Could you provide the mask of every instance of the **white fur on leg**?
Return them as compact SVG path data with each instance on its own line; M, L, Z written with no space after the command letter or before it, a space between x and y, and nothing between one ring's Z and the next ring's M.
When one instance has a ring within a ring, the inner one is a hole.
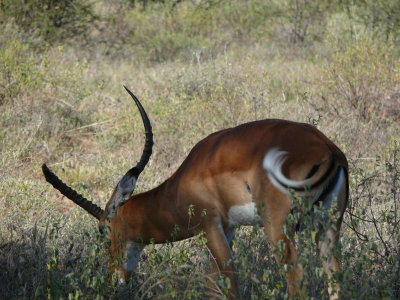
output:
M137 243L133 242L127 242L124 257L123 272L120 272L119 284L121 285L126 284L125 275L135 270L137 267L140 257L140 255L143 249L144 249L144 245L142 244Z
M125 257L125 262L124 267L126 271L131 272L135 270L138 264L140 257L140 255L144 247L144 245L138 243L132 242L128 242L126 246Z

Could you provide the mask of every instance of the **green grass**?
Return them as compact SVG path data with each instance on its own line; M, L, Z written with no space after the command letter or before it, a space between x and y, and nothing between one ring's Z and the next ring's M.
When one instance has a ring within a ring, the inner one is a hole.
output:
M199 299L212 296L223 299L229 284L223 278L210 284L209 271L210 256L204 244L204 236L177 243L147 246L137 272L127 289L116 290L115 275L108 272L107 241L98 235L96 222L45 182L39 166L46 161L65 181L103 207L117 181L138 159L142 151L144 136L139 114L123 88L125 83L142 101L152 121L155 138L154 153L138 184L138 193L152 188L172 174L197 142L214 131L257 119L280 118L312 123L344 150L350 162L350 202L342 228L342 299L396 299L400 296L399 158L400 153L399 64L398 30L381 18L380 26L372 28L362 15L367 7L351 7L352 18L348 17L346 8L335 2L319 16L319 2L309 2L313 9L299 19L293 16L295 4L302 1L182 1L174 6L175 1L147 1L146 7L126 1L98 0L90 8L95 18L85 26L79 26L86 16L75 16L77 35L62 34L70 27L58 29L51 40L39 34L43 28L27 27L15 21L15 14L2 7L0 15L0 208L0 298L11 299L109 299L164 299ZM285 297L286 284L282 267L276 265L261 228L243 228L238 231L234 247L240 290L245 299L281 299ZM310 299L327 299L326 282L309 236L299 236L301 259L306 262L308 278L303 287ZM311 27L303 39L293 38L293 25L302 28L306 23ZM383 27L388 34L383 37L376 34ZM308 8L300 5L298 12Z

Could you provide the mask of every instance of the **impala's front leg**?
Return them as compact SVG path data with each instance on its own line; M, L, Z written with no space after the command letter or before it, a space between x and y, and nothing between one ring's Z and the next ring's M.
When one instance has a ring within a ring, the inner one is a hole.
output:
M237 286L236 279L235 270L233 266L232 255L230 247L226 236L224 232L222 226L220 218L216 223L211 226L206 231L207 245L213 257L213 267L212 276L216 279L219 274L226 276L230 280L231 286L230 291L229 289L228 299L240 299L240 295Z
M141 252L145 246L142 244L129 241L121 241L112 244L110 253L111 255L111 270L117 270L119 278L119 284L124 284L128 283L134 270L136 270L140 257Z
M133 271L137 268L140 257L140 255L145 245L133 242L127 242L125 246L125 249L123 257L123 263L119 270L120 276L120 281L121 283L125 283L129 281L131 277Z

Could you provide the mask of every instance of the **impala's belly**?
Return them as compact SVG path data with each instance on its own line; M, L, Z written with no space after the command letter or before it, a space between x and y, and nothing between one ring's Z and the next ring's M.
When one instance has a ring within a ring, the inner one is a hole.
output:
M261 219L257 211L257 208L254 202L252 202L247 204L241 205L235 205L231 207L230 208L228 212L229 225L231 226L244 225L249 225L253 226L262 224Z

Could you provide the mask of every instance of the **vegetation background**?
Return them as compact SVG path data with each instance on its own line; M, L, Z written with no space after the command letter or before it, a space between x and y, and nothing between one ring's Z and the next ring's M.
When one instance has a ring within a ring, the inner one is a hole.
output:
M43 179L40 166L45 161L68 183L103 207L118 180L139 158L144 142L143 128L137 110L122 87L124 83L138 95L151 117L155 136L154 154L139 183L138 191L144 191L162 182L178 167L195 143L214 131L256 119L281 118L310 123L316 126L345 151L350 163L350 201L342 229L342 299L400 299L400 165L400 1L394 0L138 0L0 0L0 220L0 299L166 299L200 299L213 295L222 300L230 283L222 279L210 286L208 275L209 256L202 237L171 244L148 246L143 254L137 274L126 289L115 289L115 278L107 272L106 242L98 234L95 220L58 193ZM286 297L283 269L275 264L261 228L241 228L233 245L243 299L282 299ZM313 245L305 242L299 246L307 275L303 288L310 299L327 299L326 281Z

